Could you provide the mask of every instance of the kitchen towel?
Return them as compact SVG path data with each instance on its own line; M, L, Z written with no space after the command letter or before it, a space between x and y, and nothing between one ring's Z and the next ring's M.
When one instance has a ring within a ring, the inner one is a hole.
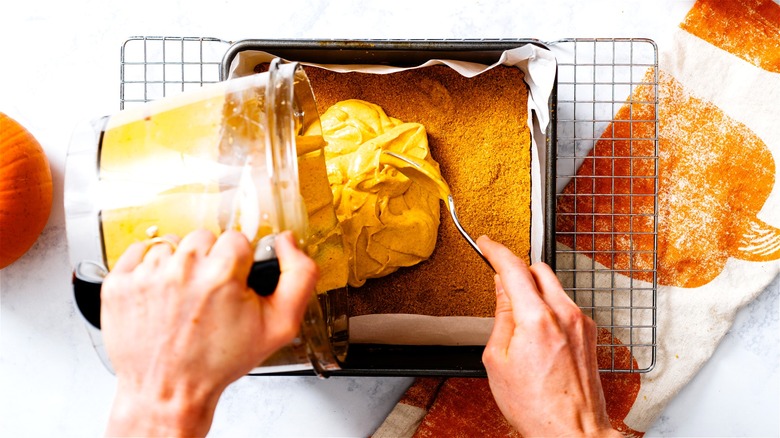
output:
M625 119L648 120L658 116L659 158L658 162L657 353L654 369L647 373L601 373L611 424L626 436L642 437L674 395L698 372L731 326L737 311L752 300L780 273L780 184L776 184L780 155L780 6L773 0L697 0L666 48L661 46L658 71L647 71L647 78L658 78L658 108L642 104L656 92L653 86L638 85L577 172L578 182L597 175L615 175L616 159L601 157L644 155L642 141L629 145L603 139L620 137L620 131L631 130L631 137L654 136L653 124L626 123ZM514 436L493 400L486 379L449 378L418 378L373 436L380 437L477 436ZM647 207L640 198L630 203L600 203L589 200L605 194L617 197L620 184L576 184L563 188L594 207L592 213L629 216ZM558 229L565 231L625 233L618 222L581 221L577 224L559 220ZM637 250L649 245L636 231L652 231L652 222L634 222L633 233L615 241ZM596 265L626 273L635 261L596 256ZM628 161L637 188L643 173L654 174L652 161L636 159ZM597 243L583 239L577 243L560 237L558 243L584 252ZM636 360L626 348L616 350L615 359L629 366ZM600 344L619 340L621 334L599 329ZM640 271L625 281L647 281ZM600 367L613 358L599 352ZM559 214L571 207L559 201Z

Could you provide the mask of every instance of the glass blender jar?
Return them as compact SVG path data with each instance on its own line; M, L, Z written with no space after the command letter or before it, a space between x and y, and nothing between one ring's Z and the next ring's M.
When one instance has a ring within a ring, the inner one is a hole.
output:
M247 283L260 295L273 293L280 274L274 248L274 238L280 231L291 230L305 249L308 236L308 218L300 187L298 163L301 156L323 145L315 101L307 78L300 64L275 60L266 72L209 85L204 88L151 102L93 121L76 129L67 154L65 177L65 212L70 257L74 267L74 296L78 309L89 323L87 327L95 347L107 368L111 369L100 335L100 287L103 278L130 244L166 234L182 236L195 229L206 228L217 234L230 229L242 231L254 248L254 264ZM338 368L346 355L347 340L346 287L312 295L297 339L253 370L253 374L295 372L312 369L321 377Z

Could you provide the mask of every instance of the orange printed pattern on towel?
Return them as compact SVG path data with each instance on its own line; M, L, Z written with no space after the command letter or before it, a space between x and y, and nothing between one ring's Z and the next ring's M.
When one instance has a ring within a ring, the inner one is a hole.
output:
M441 386L435 401L415 433L414 438L431 437L515 437L520 436L502 415L492 395L487 379L457 378L447 378ZM636 399L641 385L640 373L599 373L604 392L607 412L613 427L627 437L642 437L644 433L632 429L626 425L624 421ZM599 328L597 342L597 361L600 369L637 369L637 361L631 356L631 351L606 328ZM436 386L436 379L423 385Z
M654 87L647 86L637 90L631 104L624 105L616 114L613 122L604 132L571 181L558 197L557 221L558 241L627 276L646 281L652 281L654 269L654 223L657 164L654 140L656 136ZM649 79L644 82L655 82Z
M729 256L750 261L766 261L780 259L780 229L757 218L775 183L775 162L766 144L745 125L729 117L714 105L690 94L672 76L661 71L659 77L659 165L658 198L659 207L657 280L660 284L684 287L699 287L711 281L722 271ZM559 199L558 222L560 231L578 230L577 238L563 234L557 240L584 253L595 251L595 260L610 268L642 280L652 280L652 238L653 222L643 214L652 210L651 186L646 181L653 171L652 161L640 158L648 154L645 138L651 137L651 124L642 122L629 123L625 120L651 120L654 116L654 106L634 103L623 107L579 170L575 182L568 185ZM640 86L633 92L632 101L649 101L654 92L652 86ZM630 141L610 139L632 137L641 139ZM620 178L628 168L631 178ZM576 208L577 215L566 215Z
M641 386L640 373L599 373L605 398L607 413L613 428L620 432L626 437L644 437L644 432L635 431L625 424L625 420L637 397ZM599 328L597 340L597 361L600 369L619 369L624 370L637 369L638 365L630 350L606 328Z
M770 0L698 0L680 27L688 32L750 63L768 71L780 73L780 5Z
M671 76L661 72L660 131L661 176L659 196L659 283L686 287L696 287L708 283L720 273L729 257L752 261L767 261L780 258L780 229L763 222L757 216L770 194L775 182L775 164L772 154L763 141L745 125L729 117L717 107L690 94Z
M399 402L399 403L416 407L423 409L427 411L433 403L445 378L435 377L417 377L414 382L407 390Z
M456 437L520 437L519 433L515 431L500 411L492 395L487 379L459 378L448 378L441 387L435 401L415 433L413 438Z

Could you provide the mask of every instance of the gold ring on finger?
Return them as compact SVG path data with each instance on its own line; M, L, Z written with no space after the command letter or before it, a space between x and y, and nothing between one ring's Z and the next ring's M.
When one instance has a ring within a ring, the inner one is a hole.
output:
M162 243L167 244L171 248L172 252L175 252L177 248L177 243L169 238L163 237L154 237L146 241L146 249L147 251L154 245Z

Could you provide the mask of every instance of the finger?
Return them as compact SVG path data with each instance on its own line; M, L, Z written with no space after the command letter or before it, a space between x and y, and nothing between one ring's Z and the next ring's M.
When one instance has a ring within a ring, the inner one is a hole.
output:
M493 349L505 355L507 351L515 329L515 323L513 315L511 302L507 296L500 278L497 274L494 278L496 290L496 303L495 320L493 328L486 346L486 348Z
M526 264L503 245L493 241L486 236L481 236L477 242L484 255L495 269L501 280L505 293L511 304L515 321L521 321L523 313L534 311L547 311L539 293L533 277Z
M174 253L169 266L168 274L172 276L171 279L175 279L182 283L186 282L195 272L194 266L205 259L216 240L214 233L206 229L199 229L189 233L180 241L177 249Z
M212 247L216 241L214 233L206 229L198 229L187 234L181 241L175 254L175 257L181 260L185 260L193 258L193 256L199 256L203 257L207 256Z
M584 380L589 377L589 373L597 367L595 357L595 325L591 319L585 315L566 293L551 268L543 263L536 263L529 268L539 288L542 298L551 309L567 338L575 358L579 358L578 362L582 365L579 370Z
M557 277L550 267L543 263L534 263L529 270L536 284L542 298L551 308L557 314L564 314L573 311L580 312L577 306L565 292Z
M590 328L589 333L586 334L585 339L586 350L590 353L587 355L588 361L588 366L590 370L597 375L599 366L598 361L598 343L599 333L608 329L600 328L602 329L597 328L595 322L592 322L589 327ZM610 340L609 344L613 344L613 340ZM597 379L600 383L600 379Z
M112 272L131 272L142 262L147 250L147 245L143 242L136 242L127 248L117 261L112 270Z
M565 292L554 273L546 264L537 263L530 267L531 273L535 280L543 300L550 309L569 340L575 353L578 357L582 355L583 338L590 334L583 333L588 327L587 317Z
M180 237L175 234L170 233L165 235L162 238L172 243L174 252L180 243L181 240Z
M245 283L249 275L253 261L252 250L250 244L244 235L238 231L228 230L221 234L208 252L208 263L216 269L220 269L226 274Z
M217 240L217 239L214 233L207 229L202 228L193 231L187 234L179 243L177 252L181 251L184 252L201 252L205 256Z
M300 323L307 303L313 292L319 275L316 263L304 253L297 248L291 232L283 232L276 239L275 250L279 259L281 274L275 293L265 298L274 313L274 326L283 328L286 332L293 331L292 336ZM285 337L290 333L284 333Z
M151 265L152 266L158 266L166 260L170 258L177 246L178 238L173 235L167 235L160 238L154 238L147 241L146 240L147 248L146 254L144 255L143 262Z

